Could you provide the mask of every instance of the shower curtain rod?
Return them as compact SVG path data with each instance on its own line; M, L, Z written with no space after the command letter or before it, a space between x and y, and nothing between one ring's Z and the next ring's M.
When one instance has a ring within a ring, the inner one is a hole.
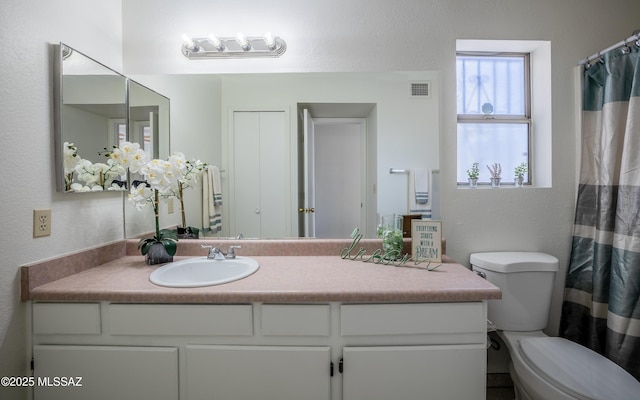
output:
M636 42L640 47L640 30L635 30L631 36L617 43L586 58L579 61L577 65L583 65L588 64L592 61L597 59L601 57L606 53L612 50L628 45L629 43Z

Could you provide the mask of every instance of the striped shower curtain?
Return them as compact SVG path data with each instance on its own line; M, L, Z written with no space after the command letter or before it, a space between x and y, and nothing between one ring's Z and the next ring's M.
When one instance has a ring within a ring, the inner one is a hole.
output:
M638 47L634 45L629 54L624 54L619 49L608 52L602 60L584 71L581 162L575 222L572 241L572 250L565 288L560 331L560 335L599 352L615 362L640 380L640 69Z

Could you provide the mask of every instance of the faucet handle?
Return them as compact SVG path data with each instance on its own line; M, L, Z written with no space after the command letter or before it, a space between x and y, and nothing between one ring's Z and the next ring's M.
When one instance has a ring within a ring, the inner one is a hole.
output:
M227 258L234 259L236 258L235 249L239 249L242 247L238 245L230 245L226 257Z
M217 248L211 245L201 245L202 248L204 248L208 249L208 253L207 258L210 259L215 259L222 258L221 251Z

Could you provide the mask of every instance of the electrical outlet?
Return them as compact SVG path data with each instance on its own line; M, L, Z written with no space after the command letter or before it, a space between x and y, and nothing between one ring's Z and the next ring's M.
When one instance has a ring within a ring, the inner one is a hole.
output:
M169 214L173 214L175 210L174 209L174 200L172 197L168 199L167 213Z
M34 209L33 214L33 238L38 237L47 236L51 235L51 209Z

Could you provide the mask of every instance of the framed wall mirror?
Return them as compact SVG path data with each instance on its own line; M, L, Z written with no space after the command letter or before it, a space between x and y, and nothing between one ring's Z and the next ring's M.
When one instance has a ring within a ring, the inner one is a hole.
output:
M185 192L186 226L201 228L200 237L234 238L241 234L245 238L284 238L289 237L348 238L356 225L369 237L376 237L377 213L408 214L410 194L410 171L420 168L432 170L432 217L438 219L439 124L438 71L398 71L366 73L330 73L202 74L138 75L134 79L160 90L171 98L171 149L219 168L222 190L221 231L207 230L210 216L218 212L218 207L205 206L202 185ZM328 205L303 203L309 181L303 170L305 162L303 109L308 110L317 128L317 166L314 189L317 203L324 194ZM316 221L342 230L334 232L319 226L315 233L306 231L300 218L315 217ZM350 199L343 199L343 191L326 185L344 182L350 176ZM171 228L179 223L175 213L161 216L167 222L161 226ZM126 237L137 237L130 234L131 216L138 217L135 210L125 213ZM415 93L414 86L424 87L428 83L428 90ZM400 169L407 172L390 174L390 169ZM345 216L359 218L354 222ZM349 208L341 207L350 201Z
M63 43L55 46L54 73L54 96L56 161L57 165L56 186L58 191L71 192L91 192L109 190L125 190L126 175L108 166L104 152L126 139L127 129L127 78L123 75Z
M131 79L128 79L128 141L138 143L153 159L166 159L170 153L169 131L170 127L170 99L155 91ZM125 223L125 237L136 237L155 231L153 207L147 207L137 211L125 197L124 203ZM166 210L167 204L161 203L159 212L160 226L164 227L173 224L176 214L172 215ZM138 176L129 176L130 181L142 178Z

